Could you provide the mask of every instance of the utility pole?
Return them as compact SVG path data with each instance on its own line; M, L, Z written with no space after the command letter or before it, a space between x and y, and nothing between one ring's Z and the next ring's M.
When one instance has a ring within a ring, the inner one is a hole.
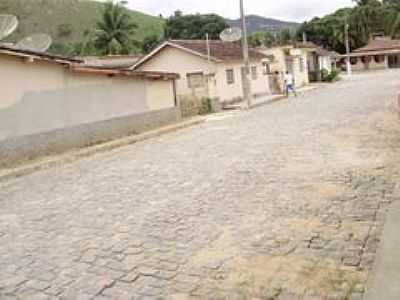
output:
M350 56L350 50L349 33L349 25L346 20L345 27L345 37L346 55L346 59L347 75L352 75L351 65Z
M211 98L210 93L211 72L211 51L209 38L209 34L207 32L206 34L206 41L207 53L208 67L208 71L206 75L207 89L207 94L209 98Z
M242 45L244 65L244 68L242 72L242 81L244 101L245 101L247 108L250 108L252 100L251 83L249 77L250 70L249 51L247 36L247 32L246 17L244 11L244 7L243 0L240 0L240 12L242 23Z

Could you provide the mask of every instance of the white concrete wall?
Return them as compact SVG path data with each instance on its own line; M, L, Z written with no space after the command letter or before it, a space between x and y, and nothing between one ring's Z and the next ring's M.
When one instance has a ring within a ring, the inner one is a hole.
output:
M147 107L150 111L166 109L170 108L175 106L174 89L173 84L169 81L152 80L148 80L146 83L146 99Z
M0 53L0 80L1 84L0 103L0 141L11 138L42 133L60 129L70 128L82 125L140 114L156 110L174 107L174 97L172 85L172 81L150 81L129 77L108 77L104 75L82 74L73 72L59 64L44 62L27 62L22 59Z
M216 76L218 93L219 97L222 101L229 101L234 99L243 97L242 76L241 72L243 66L243 62L230 62L228 63L219 63ZM268 75L263 75L263 67L261 61L252 61L250 64L251 67L257 67L257 80L252 79L251 71L249 77L251 83L252 93L255 95L260 95L271 94L269 83L269 79ZM235 82L232 84L228 84L226 74L226 70L233 69L235 76Z
M285 55L284 51L282 47L271 47L273 48L268 48L260 49L259 51L267 55L272 55L274 56L274 60L270 64L270 68L272 73L273 73L277 72L282 73L286 72L287 69L285 61Z
M306 85L309 84L309 78L307 60L307 53L308 52L302 51L300 56L298 56L294 57L294 74L296 87L301 87ZM300 65L300 64L302 64L302 69Z
M372 55L371 60L368 64L363 63L361 57L357 57L357 63L351 65L353 71L359 71L372 70L376 70L388 68L387 62L385 59L381 62L379 63L375 62L375 60L373 56Z
M381 62L376 62L374 58L372 58L371 62L369 64L369 69L372 70L376 70L388 68L387 61L386 63L385 59Z
M318 56L319 64L320 71L325 70L327 70L330 74L332 71L332 59L331 61L330 57L324 56Z

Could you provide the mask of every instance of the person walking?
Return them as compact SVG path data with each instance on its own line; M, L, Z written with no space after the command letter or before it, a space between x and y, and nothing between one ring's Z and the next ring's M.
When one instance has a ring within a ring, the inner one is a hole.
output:
M297 95L294 84L294 76L288 71L287 70L284 76L285 94L288 98L289 96L290 90L297 98Z

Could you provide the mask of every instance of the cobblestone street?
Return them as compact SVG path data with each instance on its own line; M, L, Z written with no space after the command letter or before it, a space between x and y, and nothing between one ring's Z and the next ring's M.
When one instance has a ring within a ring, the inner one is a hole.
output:
M352 79L325 86L300 96L248 111L213 115L203 124L55 168L42 171L4 183L0 187L0 299L308 299L362 299L368 274L374 261L388 205L394 200L400 167L397 149L400 145L400 120L395 108L396 94L400 86L399 71L389 71L355 75Z

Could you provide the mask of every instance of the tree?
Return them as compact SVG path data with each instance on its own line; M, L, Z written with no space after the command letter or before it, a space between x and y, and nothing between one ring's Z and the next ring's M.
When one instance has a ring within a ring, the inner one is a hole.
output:
M383 4L385 8L385 13L386 11L384 22L384 27L386 34L394 38L399 38L400 34L400 0L383 0Z
M294 40L294 36L292 32L289 28L283 28L279 33L278 38L278 42L281 44L285 44L289 43Z
M370 38L371 34L383 31L384 27L383 22L383 9L382 3L376 0L356 0L357 6L353 10L350 17L351 19L351 25L353 25L353 31L357 36L361 43L366 43Z
M393 32L400 32L400 15L397 24L395 21L397 16L389 13L389 4L384 2L395 2L400 5L400 0L388 0L383 2L376 0L355 0L356 6L351 8L342 8L333 13L322 18L315 18L308 22L303 23L298 30L298 39L305 32L309 40L325 47L341 53L345 52L344 36L345 30L345 25L349 24L349 33L351 48L357 48L367 44L372 34L384 32L388 33ZM391 25L390 31L385 24L384 20Z
M183 15L181 11L177 11L175 14L167 19L165 27L165 37L168 39L205 39L207 32L210 39L218 39L221 32L228 27L228 25L225 20L225 19L217 15L213 14L199 15L201 14L189 15Z
M150 35L145 37L142 43L142 49L144 53L148 53L150 52L160 44L162 40L163 39L156 35Z
M276 34L275 34L271 32L267 31L264 36L264 46L269 47L270 47L274 46L277 42L276 38Z
M137 41L133 40L132 36L137 26L131 19L131 17L126 10L121 4L115 4L110 1L105 4L101 19L97 23L97 28L95 36L95 47L103 54L109 55L114 54L127 54L131 52L137 44Z
M263 32L257 32L250 34L248 37L248 42L250 47L255 48L260 47L264 45L265 37L265 33Z

